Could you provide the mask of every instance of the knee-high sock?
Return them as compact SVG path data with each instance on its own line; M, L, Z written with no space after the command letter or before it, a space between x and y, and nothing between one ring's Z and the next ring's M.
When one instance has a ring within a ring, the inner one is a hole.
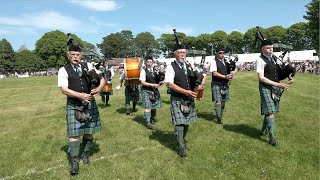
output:
M133 109L135 109L137 104L137 101L133 101Z
M156 116L156 109L151 109L151 120L154 120Z
M150 122L151 112L146 112L145 110L144 114L144 118L146 121L148 125Z
M275 119L274 116L268 116L266 117L268 132L269 130L269 135L274 136L275 123L274 122Z
M77 156L77 157L79 156L80 146L80 142L79 140L77 141L70 141L69 140L68 145L70 149L70 154L72 157Z
M126 104L126 110L130 110L130 104Z
M109 99L109 95L107 95L106 94L104 103L107 104L108 104Z
M187 134L189 126L190 125L184 125L183 137L184 141Z
M221 119L221 104L215 103L215 110L217 117L220 117Z
M223 116L223 112L225 108L225 103L224 103L222 104L221 105L221 118Z
M176 125L175 128L177 139L177 140L179 144L179 146L182 146L184 143L183 135L184 133L184 126L182 125Z
M101 100L104 104L105 102L105 95L104 94L100 94L101 98Z
M261 131L263 134L267 129L267 119L265 115L264 118L264 119Z
M89 152L92 146L93 139L83 138L83 142L84 150L83 151L85 152Z

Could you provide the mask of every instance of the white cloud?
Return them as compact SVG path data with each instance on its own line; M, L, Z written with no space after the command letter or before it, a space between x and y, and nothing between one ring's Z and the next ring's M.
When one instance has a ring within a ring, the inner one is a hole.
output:
M22 25L25 23L23 22L24 20L16 18L4 17L0 17L0 24L10 25L17 26Z
M9 34L10 34L10 31L4 29L0 29L0 34L4 35Z
M28 25L33 26L37 28L48 29L53 29L70 30L74 30L79 28L83 25L81 21L72 17L65 16L59 13L52 11L48 11L50 12L41 12L36 14L28 15L24 15L24 19L28 22L24 25Z
M113 27L117 26L117 24L111 23L106 23L98 20L94 17L92 16L88 18L89 20L95 24L100 27Z
M77 32L81 32L85 28L87 32L92 33L97 32L96 27L97 29L96 25L87 24L87 22L85 23L75 18L67 16L64 15L54 11L44 11L40 12L31 14L24 14L19 17L0 17L0 24L6 25L11 28L15 27L13 31L21 32L21 29L31 28L34 29L39 29L54 30L56 29L64 31Z
M152 25L150 26L147 27L147 28L159 33L164 34L162 33L166 33L170 34L174 32L173 31L174 27L177 31L177 32L181 32L185 33L188 37L189 36L193 34L193 29L191 28L187 28L175 27L171 25L160 26L156 26Z
M122 7L120 5L115 2L117 1L111 0L77 0L69 0L68 2L73 4L81 6L81 7L97 11L113 11L118 9Z

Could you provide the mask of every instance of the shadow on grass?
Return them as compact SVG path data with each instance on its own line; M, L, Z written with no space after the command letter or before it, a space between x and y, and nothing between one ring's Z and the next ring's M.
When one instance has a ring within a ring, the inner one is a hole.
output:
M96 143L97 138L96 140L95 138L92 144L91 150L90 151L90 155L88 156L92 156L94 154L99 152L100 151L99 144ZM71 164L72 158L70 154L70 148L69 150L68 145L64 145L66 146L62 146L60 149L60 150L65 152L68 160L69 161L69 165ZM83 151L84 147L82 143L80 145L79 160L81 157L81 155Z
M260 130L253 127L251 127L246 124L239 124L237 125L223 125L223 129L227 130L225 131L230 131L236 133L245 135L252 138L260 140L265 142L266 141L262 139L259 134L260 134Z
M163 100L162 98L162 103L169 104L170 106L170 100Z
M202 118L208 121L214 121L214 119L217 119L216 115L215 115L211 112L197 112L197 114L198 118Z
M151 135L148 137L151 139L159 141L163 146L174 151L178 150L177 149L177 145L175 135L174 137L173 132L157 130L153 130Z
M138 123L138 124L142 124L140 125L144 126L146 125L146 123L143 116L141 115L136 115L132 120Z
M126 114L126 108L125 107L121 107L121 108L116 109L116 113L117 112L120 114ZM134 112L131 104L130 111L131 115L133 113L137 113L139 110L138 104L136 107L136 111Z
M120 114L126 114L126 108L125 107L121 107L121 108L116 109L116 113L117 112Z

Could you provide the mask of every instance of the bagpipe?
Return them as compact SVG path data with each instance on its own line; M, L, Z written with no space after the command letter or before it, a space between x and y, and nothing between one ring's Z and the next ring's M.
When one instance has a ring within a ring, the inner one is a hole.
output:
M283 59L283 58L285 55L289 50L285 50L285 51L280 57L280 58L273 54L272 57L277 60L278 60L283 63L281 64L276 64L277 66L277 71L279 80L283 80L287 78L291 80L294 75L295 75L296 71L296 70L288 61L284 62Z
M275 56L277 55L272 54L272 57L275 61L278 60L282 63L280 64L276 63L277 72L278 74L278 78L279 80L283 80L287 78L288 78L290 81L295 74L296 72L296 70L288 61L284 62L283 59L286 53L290 51L291 50L287 49L279 56L281 57ZM262 34L259 28L259 26L256 26L257 30L256 29L255 40L254 44L257 49L258 44L265 40L265 39Z
M83 73L89 90L95 89L95 88L99 87L100 83L101 77L94 69L89 70L87 63L84 63L80 62L81 66L83 66ZM71 35L71 33L68 33L67 35L68 37L67 42L67 46L74 45L74 40Z
M204 54L203 53L199 68L199 70L194 70L191 65L187 60L186 63L188 67L188 71L191 73L188 73L189 78L190 82L191 90L195 92L196 94L196 99L201 99L203 95L203 90L205 89L199 90L198 87L201 83L204 77L203 75L205 59L206 55ZM176 29L173 29L174 34L175 38L175 43L177 47L181 47L185 48L183 44L181 43L177 34Z
M229 58L229 60L230 61L226 62L227 71L227 74L229 74L236 69L236 63L238 60L238 56L236 55L234 59Z
M164 81L165 77L165 73L155 69L154 70L155 74L154 72L155 78L154 76L156 84L158 84L163 81Z

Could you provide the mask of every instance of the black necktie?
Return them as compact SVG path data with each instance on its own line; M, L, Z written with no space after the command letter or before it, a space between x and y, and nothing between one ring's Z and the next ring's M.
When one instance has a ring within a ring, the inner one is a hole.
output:
M83 73L79 70L80 66L78 65L74 65L75 71L78 75L80 78L82 74Z

